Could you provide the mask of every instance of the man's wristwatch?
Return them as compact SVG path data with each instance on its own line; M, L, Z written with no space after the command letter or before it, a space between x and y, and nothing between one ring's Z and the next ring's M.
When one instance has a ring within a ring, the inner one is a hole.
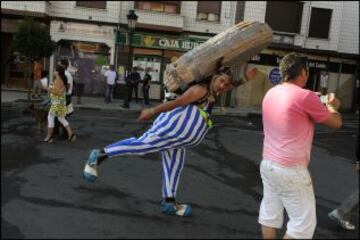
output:
M328 103L326 105L329 110L332 110L330 111L338 114L340 114L336 108L332 105Z

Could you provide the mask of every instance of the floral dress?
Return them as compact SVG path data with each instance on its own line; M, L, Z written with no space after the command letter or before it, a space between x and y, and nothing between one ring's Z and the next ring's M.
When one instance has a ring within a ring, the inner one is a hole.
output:
M60 117L65 117L67 112L66 101L66 90L62 91L60 95L57 94L52 91L51 90L50 96L51 102L50 113L55 116ZM52 84L48 87L52 90L55 87Z

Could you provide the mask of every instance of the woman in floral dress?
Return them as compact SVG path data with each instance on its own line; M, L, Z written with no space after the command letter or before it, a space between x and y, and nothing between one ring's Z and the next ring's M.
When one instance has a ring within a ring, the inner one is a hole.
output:
M52 143L53 141L54 121L56 116L58 118L59 122L63 125L67 132L69 137L68 138L69 141L73 142L76 140L76 136L70 126L68 121L65 118L67 112L66 99L67 83L67 79L65 75L65 69L61 66L57 64L54 74L54 83L49 86L49 90L51 102L51 105L48 116L48 127L47 134L44 140L44 142Z

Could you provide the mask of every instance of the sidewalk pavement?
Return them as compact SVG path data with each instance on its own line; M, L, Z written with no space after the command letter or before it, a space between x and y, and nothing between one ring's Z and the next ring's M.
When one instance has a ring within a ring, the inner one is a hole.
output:
M137 104L134 100L129 103L130 107L129 109L122 108L123 103L123 99L115 99L110 103L104 103L104 97L81 97L81 104L76 104L76 96L73 96L72 102L75 110L78 109L94 109L102 111L108 111L131 112L139 112L145 107L142 103L141 99ZM243 107L239 108L225 107L214 107L212 115L219 115L238 116L242 117L253 116L261 116L261 107L260 106L256 107ZM27 100L27 91L19 90L13 90L1 89L1 106L10 106L14 104L26 104L30 101ZM344 118L348 118L359 117L359 110L355 113L347 111L341 113ZM161 103L160 101L150 101L151 106L155 106Z
M113 111L134 112L140 112L144 107L141 100L136 104L134 100L130 102L130 108L128 109L122 108L123 100L121 99L115 99L110 103L104 103L104 97L81 97L81 104L76 104L76 96L74 96L72 101L73 103L74 109L94 109L104 111ZM214 107L212 115L221 115L240 116L244 117L251 115L256 115L261 116L261 111L260 107L244 107L240 108L220 107ZM27 92L23 91L5 90L1 90L1 105L6 106L18 103L27 103ZM159 101L150 101L151 106L155 106L161 103Z

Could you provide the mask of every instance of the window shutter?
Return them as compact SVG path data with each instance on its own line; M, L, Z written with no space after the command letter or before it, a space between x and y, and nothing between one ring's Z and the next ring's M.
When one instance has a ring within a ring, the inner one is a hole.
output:
M95 8L102 9L106 9L106 1L77 1L76 4L76 6L81 7Z
M271 28L275 31L294 33L300 33L301 20L302 16L303 8L303 2L294 2L288 1L290 2L274 1L269 1L267 2L265 22L269 24Z
M328 39L329 37L330 24L331 20L332 11L331 9L313 8L312 7L311 14L309 32L308 36L311 37Z
M221 1L198 1L198 7L197 12L212 13L220 15Z

